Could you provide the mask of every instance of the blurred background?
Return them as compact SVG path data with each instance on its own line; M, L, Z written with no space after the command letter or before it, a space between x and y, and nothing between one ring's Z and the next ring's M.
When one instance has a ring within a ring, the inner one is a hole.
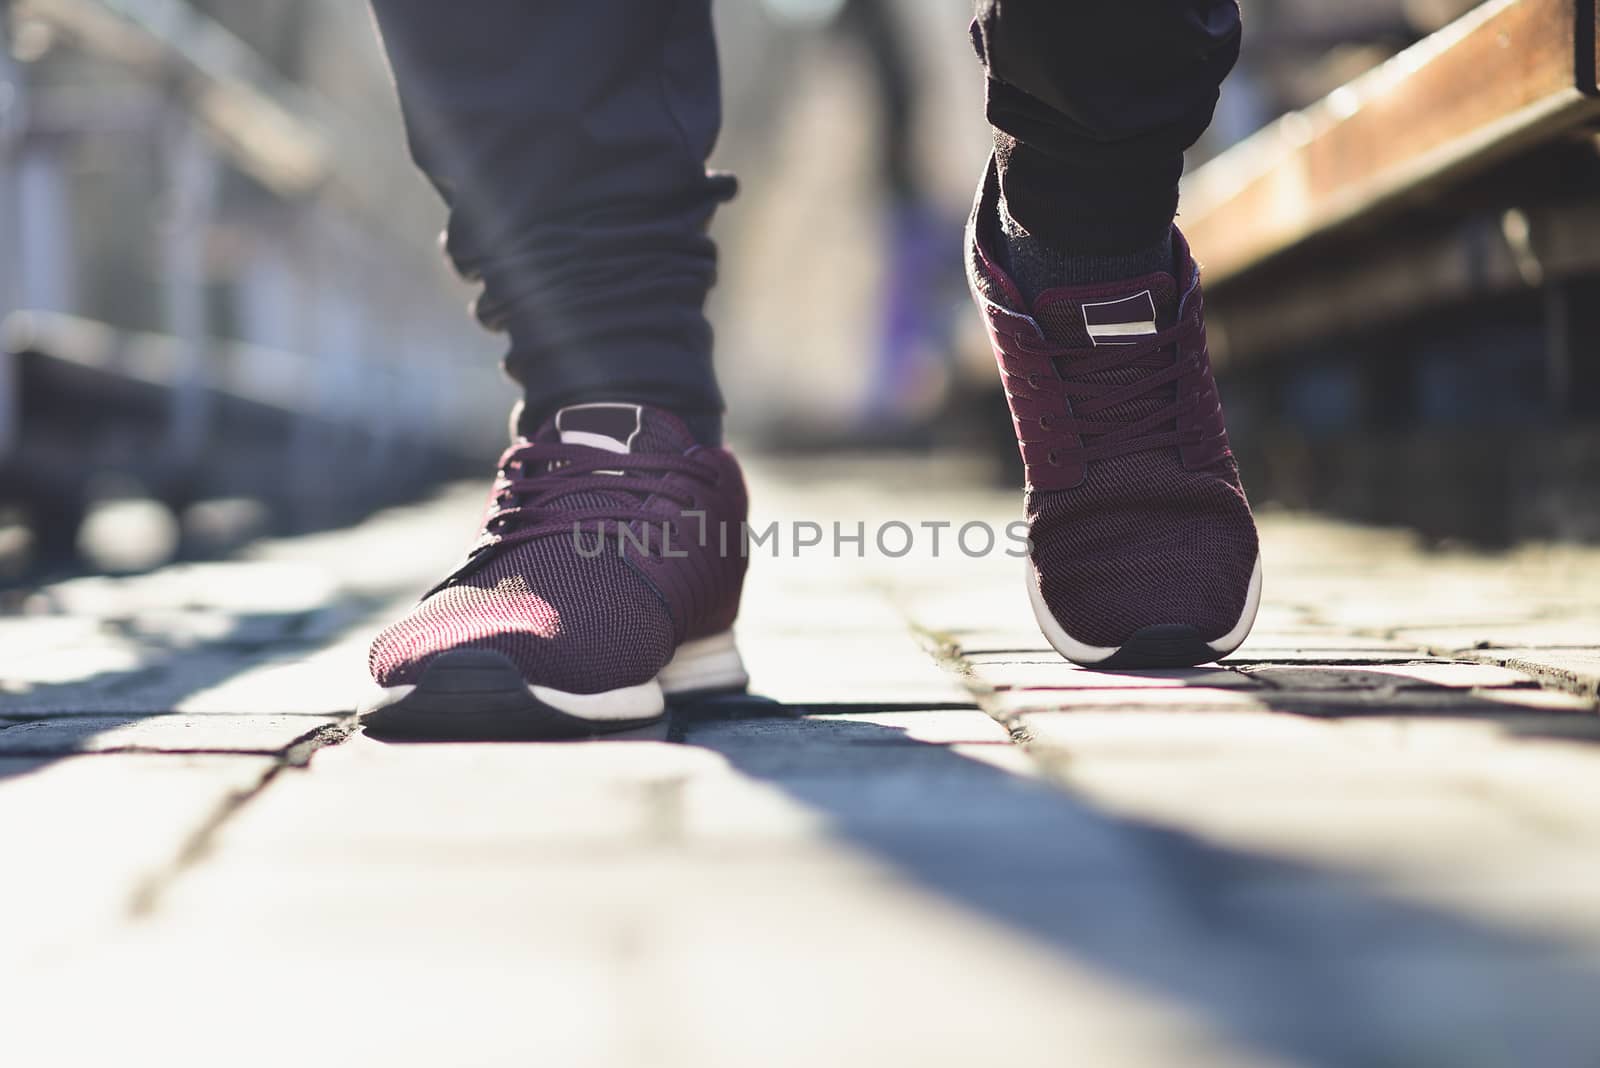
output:
M0 71L0 581L15 582L64 569L130 570L223 552L256 535L333 526L457 476L479 477L500 445L513 392L496 367L500 347L465 315L470 292L447 272L435 241L444 213L407 158L385 67L365 4L337 0L8 0ZM714 165L739 172L744 192L716 222L725 258L713 306L732 431L745 445L786 449L937 449L972 459L995 481L1019 478L1009 421L961 274L960 231L987 148L980 77L967 40L968 0L728 0L718 6L728 121ZM1389 318L1266 337L1228 309L1250 304L1248 283L1218 290L1214 346L1252 499L1411 526L1436 540L1600 539L1594 399L1570 367L1585 334L1568 332L1552 365L1552 322L1570 327L1591 282L1524 273L1516 287L1399 308ZM1192 169L1285 113L1313 102L1464 13L1471 0L1246 0L1246 49ZM1593 140L1563 148L1559 173L1590 175Z

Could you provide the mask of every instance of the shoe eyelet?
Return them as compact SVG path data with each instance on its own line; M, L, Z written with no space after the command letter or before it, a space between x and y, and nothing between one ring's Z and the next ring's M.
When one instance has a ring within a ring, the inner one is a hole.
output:
M1038 418L1038 424L1041 431L1048 431L1053 423L1049 415L1045 415Z
M1030 387L1034 389L1040 388L1039 376L1037 372L1030 372L1027 376L1027 382Z
M1056 467L1061 466L1059 455L1054 449L1047 453L1047 461L1051 466Z

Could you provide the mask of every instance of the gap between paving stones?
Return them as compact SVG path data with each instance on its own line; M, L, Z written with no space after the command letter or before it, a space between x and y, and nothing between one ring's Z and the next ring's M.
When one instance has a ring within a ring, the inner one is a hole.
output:
M1435 667L1456 665L1469 666L1492 664L1525 674L1527 683L1502 687L1509 690L1531 690L1580 696L1594 702L1596 711L1600 711L1600 678L1590 680L1512 655L1496 656L1492 649L1479 656L1463 656L1460 650L1436 650L1420 645L1408 659L1394 659L1393 654L1370 657L1332 655L1290 659L1274 658L1270 649L1260 657L1243 656L1219 666L1248 680L1252 687L1271 692L1279 698L1303 694L1308 702L1330 697L1330 690L1303 689L1259 674L1259 669L1286 668L1380 668L1387 672L1403 672L1408 665ZM983 709L1013 731L1013 737L1024 745L1028 740L1026 728L994 708L994 697L1002 691L980 678L974 664L963 656L958 639L952 634L923 626L908 618L908 626L938 664L956 676ZM1379 703L1383 694L1409 695L1456 692L1437 684L1397 676L1393 685L1360 690ZM1058 693L1061 707L1068 710L1085 696L1084 690L1039 688L1040 694ZM1355 641L1379 637L1371 632L1351 633ZM1175 701L1181 698L1183 686L1170 690ZM1456 695L1464 699L1470 696L1468 691Z
M1600 648L1592 646L1512 646L1486 639L1469 646L1451 646L1443 644L1425 644L1419 647L1433 657L1445 662L1491 664L1522 672L1542 688L1572 694L1592 700L1600 712ZM1391 639L1401 631L1423 629L1414 625L1382 630L1365 629L1356 631L1362 637ZM1591 660L1589 670L1581 670L1547 661L1565 658Z
M1417 647L1432 657L1459 663L1487 663L1523 672L1542 688L1569 693L1592 700L1600 712L1600 646L1526 643L1520 644L1490 637L1465 645L1425 641ZM1391 641L1405 641L1404 634L1432 629L1430 624L1411 622L1395 627L1356 627L1349 630L1353 637ZM1326 625L1315 609L1291 605L1307 622ZM1563 619L1560 614L1536 612L1531 621ZM1583 668L1549 662L1553 660L1584 661ZM1461 627L1460 622L1448 621L1438 627Z
M1542 688L1565 692L1590 699L1600 712L1600 650L1590 647L1530 649L1497 649L1490 647L1472 652L1473 662L1493 664L1522 672L1532 677ZM1558 664L1548 663L1545 659L1561 659L1565 656L1593 661L1587 672Z
M138 921L153 915L157 911L166 892L188 871L203 861L209 854L217 836L228 822L284 774L307 770L316 751L342 743L356 731L355 717L337 723L323 725L285 749L274 763L248 788L234 792L225 797L188 837L168 863L139 882L130 892L126 911L130 920Z
M76 748L47 744L31 746L26 743L18 744L6 737L6 732L14 728L56 725L73 726L82 721L96 722L88 717L56 717L41 715L36 717L0 719L0 756L7 758L40 759L57 759L122 755L151 756L238 756L286 758L304 746L315 743L331 729L343 729L343 722L325 722L334 717L310 715L291 717L322 720L307 727L301 734L284 744L266 747L217 746L134 743ZM135 726L161 719L187 720L192 718L180 713L160 713L149 715L133 715L114 725L118 728Z

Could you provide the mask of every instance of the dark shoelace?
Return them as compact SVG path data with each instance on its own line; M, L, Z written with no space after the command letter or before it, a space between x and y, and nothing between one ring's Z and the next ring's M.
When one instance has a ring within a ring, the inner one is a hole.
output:
M502 454L492 497L495 506L485 519L484 535L474 553L515 544L553 533L572 535L580 525L587 530L600 530L607 520L620 526L640 521L661 521L646 511L646 503L651 497L668 499L682 508L693 508L698 501L692 486L667 481L666 474L681 474L712 487L720 476L714 469L684 455L610 453L587 446L552 443L518 443ZM582 504L575 506L570 498L582 495Z
M1028 428L1023 427L1023 441L1032 444L1053 444L1047 459L1057 466L1097 460L1158 448L1199 443L1204 432L1197 426L1186 433L1176 429L1179 418L1195 408L1199 394L1179 395L1162 407L1136 419L1120 419L1103 414L1112 409L1149 396L1199 369L1199 355L1183 355L1199 346L1199 317L1187 316L1174 325L1129 345L1080 348L1057 345L1023 335L1016 337L1020 349L1031 355L1051 358L1059 375L1050 379L1042 375L1008 376L1007 394L1032 403L1055 394L1065 396L1069 414L1064 417L1041 416L1032 420L1039 436L1028 436ZM1113 369L1145 368L1151 372L1127 383L1086 380L1091 376ZM1014 393L1011 382L1024 382L1031 394Z

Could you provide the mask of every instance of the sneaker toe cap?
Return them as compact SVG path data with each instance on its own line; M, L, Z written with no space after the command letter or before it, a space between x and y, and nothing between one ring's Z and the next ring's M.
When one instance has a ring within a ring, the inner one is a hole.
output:
M1033 558L1043 601L1058 624L1077 642L1096 647L1120 647L1146 628L1179 626L1192 627L1202 641L1213 642L1235 630L1244 614L1259 552L1254 524L1242 497L1222 497L1211 507L1175 515L1132 514L1117 521L1110 516L1035 531Z
M586 561L581 581L541 578L535 569L498 567L437 591L415 606L408 615L379 634L370 648L369 663L374 680L382 687L414 684L431 661L445 653L462 649L483 649L501 653L517 666L526 682L572 693L594 693L648 682L672 656L674 628L667 610L646 584L618 561L613 567Z

